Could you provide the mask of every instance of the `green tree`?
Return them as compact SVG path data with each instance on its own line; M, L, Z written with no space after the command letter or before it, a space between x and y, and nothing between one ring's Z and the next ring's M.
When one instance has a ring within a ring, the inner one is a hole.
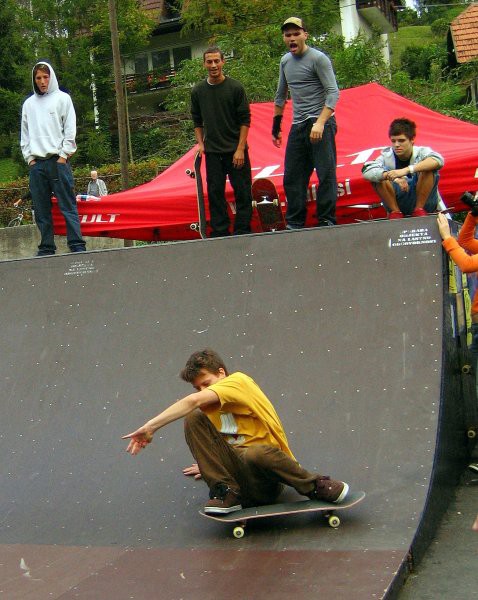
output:
M378 32L374 32L372 37L368 38L361 33L349 43L345 43L345 39L341 36L331 34L325 37L320 45L323 50L331 57L336 75L339 87L343 89L372 82L378 82L385 84L389 79L389 68L382 53L383 43Z
M35 53L30 58L32 63L39 59L49 59L59 75L60 84L72 94L78 116L79 127L93 125L93 105L91 89L92 79L94 75L101 118L104 125L108 124L112 94L111 51L108 6L104 0L29 0L28 9L24 10L24 30ZM121 51L125 53L146 45L154 25L141 8L138 0L117 0Z
M19 125L21 104L24 96L22 92L27 78L26 71L28 56L22 36L21 10L19 12L16 0L4 0L0 5L0 105L2 109L2 132L17 132Z
M234 57L226 61L225 72L232 77L241 81L245 87L250 102L272 101L277 87L279 63L285 49L278 27L274 25L260 27L260 37L255 29L249 29L243 34L234 33L216 36L215 41L226 54ZM386 82L390 74L381 53L382 43L377 33L370 40L361 34L349 44L345 44L344 37L333 34L319 36L310 36L309 44L324 51L330 56L336 72L339 87L344 88L374 81ZM174 78L172 88L166 100L166 105L169 110L188 111L189 107L191 86L205 76L201 58L185 61Z
M431 25L437 19L445 18L450 21L463 11L465 9L462 0L455 0L454 2L450 0L418 0L415 2L421 25L422 24L427 24Z
M303 18L311 32L324 33L340 18L336 0L292 0L286 3L275 0L178 0L181 10L181 17L186 31L195 30L209 31L211 35L230 32L234 34L243 34L247 35L249 30L253 31L256 38L262 39L263 31L266 23L276 27L293 14Z

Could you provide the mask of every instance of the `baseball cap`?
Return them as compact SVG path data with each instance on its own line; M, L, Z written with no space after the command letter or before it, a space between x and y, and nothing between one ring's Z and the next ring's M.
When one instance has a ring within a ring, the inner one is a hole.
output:
M281 31L282 31L289 25L293 25L297 27L306 31L306 28L302 19L298 17L290 17L283 23L281 27Z

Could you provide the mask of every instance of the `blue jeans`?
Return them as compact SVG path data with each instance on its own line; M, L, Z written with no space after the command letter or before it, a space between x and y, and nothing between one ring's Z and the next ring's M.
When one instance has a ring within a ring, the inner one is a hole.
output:
M392 184L400 211L405 215L411 215L416 207L417 196L416 195L416 188L418 181L418 173L407 177L409 189L407 191L403 191L397 183L392 182ZM438 184L440 176L438 172L434 172L434 184L425 204L424 208L429 214L436 210L438 202ZM384 205L385 209L389 212L391 210Z
M292 125L287 142L285 161L285 170L283 182L287 201L286 220L289 228L301 228L305 225L307 209L306 205L309 180L315 168L319 181L316 197L317 217L319 225L336 223L335 214L337 195L336 161L336 152L335 137L337 129L335 117L331 117L325 125L322 139L316 143L310 142L310 131L316 119L309 119L301 123Z
M65 219L68 245L71 251L85 250L85 242L82 238L79 217L76 202L76 196L74 190L74 181L71 167L69 163L62 164L57 162L59 157L55 156L45 160L36 159L36 163L30 167L29 176L29 182L33 208L35 212L35 220L41 235L41 240L37 250L39 255L54 254L56 250L54 238L51 198L52 194L56 197L60 211Z
M222 154L205 152L208 197L210 213L211 237L228 236L230 222L225 195L226 176L229 176L229 180L234 191L236 210L234 225L234 235L246 234L251 232L250 224L252 213L252 202L251 187L252 183L250 162L248 152L245 151L243 168L236 168L233 164L233 153Z

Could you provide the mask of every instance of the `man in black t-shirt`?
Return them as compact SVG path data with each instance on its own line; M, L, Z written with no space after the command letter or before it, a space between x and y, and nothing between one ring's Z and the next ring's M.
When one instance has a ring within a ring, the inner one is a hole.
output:
M393 120L389 129L389 135L392 146L384 149L379 157L373 161L365 162L362 171L364 178L371 181L385 208L390 219L401 218L405 216L425 216L436 210L438 201L438 192L437 188L439 179L438 171L444 166L443 156L429 147L414 145L416 134L416 124L411 120L403 118Z
M223 68L225 61L223 52L217 47L209 47L203 54L204 66L208 73L208 77L195 85L191 93L191 111L196 138L200 153L205 155L206 165L207 186L210 214L211 237L216 237L229 235L230 221L225 196L226 177L228 177L234 191L236 211L233 233L238 234L250 233L250 222L252 213L251 180L251 168L247 147L247 137L250 125L250 108L242 83L224 75Z

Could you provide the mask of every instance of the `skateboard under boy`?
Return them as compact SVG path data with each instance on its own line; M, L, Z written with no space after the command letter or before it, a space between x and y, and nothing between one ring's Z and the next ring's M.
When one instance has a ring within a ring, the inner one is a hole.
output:
M257 212L262 232L272 232L286 229L286 225L279 198L275 185L270 179L264 178L260 178L253 181L252 188L252 206Z
M362 491L349 493L344 501L340 503L331 503L319 500L302 500L284 503L278 503L274 504L248 508L222 515L216 514L207 514L202 510L198 511L201 515L207 518L221 522L233 524L232 534L236 538L243 538L248 520L285 515L312 512L323 513L324 518L326 518L329 526L333 528L339 527L341 520L335 513L341 510L350 508L363 500L366 494Z
M206 219L204 195L204 191L201 170L202 155L198 151L195 156L193 170L187 169L186 172L191 178L195 179L196 184L196 188L198 211L198 222L191 224L191 230L199 232L201 238L206 238Z

